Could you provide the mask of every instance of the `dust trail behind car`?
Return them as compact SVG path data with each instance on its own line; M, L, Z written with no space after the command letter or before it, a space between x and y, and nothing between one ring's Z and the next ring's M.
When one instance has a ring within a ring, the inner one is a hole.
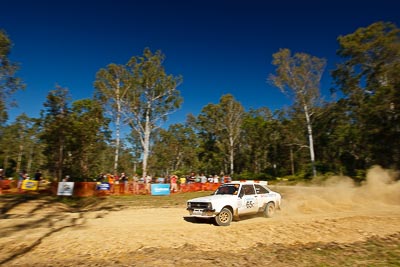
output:
M303 185L289 186L277 186L276 189L282 193L283 198L282 203L282 216L291 216L311 214L320 214L334 212L342 212L358 210L374 210L378 212L382 209L390 209L391 207L400 205L400 181L396 180L400 174L390 170L386 170L378 166L375 166L367 172L366 181L360 185L356 185L349 177L345 177L335 176L328 179L319 186L307 186Z

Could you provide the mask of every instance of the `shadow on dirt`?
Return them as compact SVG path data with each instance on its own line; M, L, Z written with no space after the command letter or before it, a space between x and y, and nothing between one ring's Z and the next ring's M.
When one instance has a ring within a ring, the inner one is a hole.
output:
M215 220L211 218L201 218L188 216L184 216L183 219L187 222L193 223L196 224L206 224L215 225Z
M112 211L121 210L124 205L116 205L100 198L72 198L24 194L19 195L6 195L0 196L0 248L1 246L0 267L19 256L23 255L29 252L41 243L46 238L64 229L69 228L80 227L85 224L89 213L96 215L90 218L100 218ZM24 240L23 245L16 245L15 241L9 238L15 235L19 235Z

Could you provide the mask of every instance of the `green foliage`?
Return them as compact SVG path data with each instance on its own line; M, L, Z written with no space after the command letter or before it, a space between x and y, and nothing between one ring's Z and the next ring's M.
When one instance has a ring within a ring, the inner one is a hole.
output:
M269 181L276 180L276 177L266 173L254 173L246 171L243 172L234 176L234 180L254 180L265 181Z
M97 73L95 84L96 89L94 99L86 99L70 102L68 89L58 87L48 93L40 119L32 119L23 114L13 124L5 125L7 97L22 87L20 80L15 77L17 66L9 61L10 41L4 33L0 33L0 91L0 167L5 168L7 176L15 175L19 169L29 168L32 175L35 169L42 169L46 176L60 179L67 174L77 180L92 179L102 172L120 172L161 175L175 173L181 176L193 172L209 175L234 172L234 179L272 180L278 177L289 182L311 181L314 169L322 179L334 173L349 176L359 183L365 179L365 169L376 164L399 170L400 155L400 30L391 23L378 22L347 35L338 37L339 47L338 54L343 60L331 74L343 97L330 103L319 101L319 80L325 65L325 60L300 53L292 55L288 49L284 49L273 55L273 64L277 67L275 75L270 76L272 82L285 93L294 96L294 106L272 112L266 107L247 111L229 94L221 96L219 103L205 105L198 116L189 114L185 124L171 124L167 130L160 127L170 113L179 108L183 100L177 88L182 81L181 77L167 74L163 66L165 56L159 51L153 52L146 48L141 56L135 56L125 65L110 64ZM117 139L117 128L113 133L108 127L111 120L122 127L128 123L132 130L127 139ZM311 132L315 149L315 160L310 163L311 145L309 141Z
M7 101L10 96L17 91L25 88L25 87L20 78L16 77L16 73L19 68L18 64L17 64L9 60L9 55L11 51L12 43L5 32L0 29L0 125L4 124L8 118L7 111Z
M351 34L338 37L340 48L337 54L345 59L332 74L337 85L344 95L342 102L344 106L343 112L347 117L347 122L352 128L344 138L348 144L349 154L353 156L356 164L352 169L364 169L371 165L378 164L387 167L399 168L400 150L400 96L399 91L400 81L399 77L400 69L400 30L392 23L376 22L365 28L361 28Z

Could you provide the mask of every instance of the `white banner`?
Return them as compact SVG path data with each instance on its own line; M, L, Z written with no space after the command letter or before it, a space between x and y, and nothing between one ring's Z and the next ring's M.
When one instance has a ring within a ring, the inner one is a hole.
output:
M59 182L58 185L57 195L72 196L73 192L74 184L74 182Z

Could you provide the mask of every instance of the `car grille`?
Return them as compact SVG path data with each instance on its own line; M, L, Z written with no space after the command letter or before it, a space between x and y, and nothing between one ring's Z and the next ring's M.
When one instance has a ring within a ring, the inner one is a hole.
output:
M204 209L208 208L209 203L205 202L190 202L191 206L191 208L196 209Z

